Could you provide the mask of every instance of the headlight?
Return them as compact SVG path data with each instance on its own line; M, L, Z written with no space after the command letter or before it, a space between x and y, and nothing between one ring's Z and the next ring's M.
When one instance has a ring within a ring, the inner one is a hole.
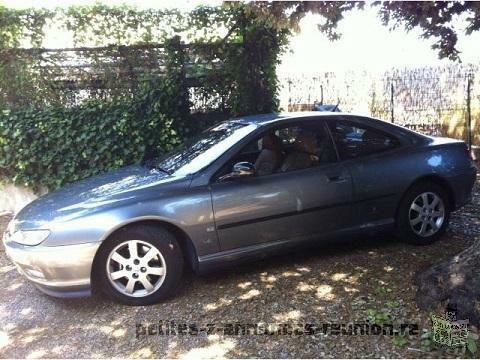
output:
M16 226L15 220L12 219L8 224L7 228L5 233L9 235L13 234L15 231L15 224Z
M28 230L26 231L17 231L11 235L10 240L20 244L32 246L40 244L43 241L49 236L50 232L49 230Z

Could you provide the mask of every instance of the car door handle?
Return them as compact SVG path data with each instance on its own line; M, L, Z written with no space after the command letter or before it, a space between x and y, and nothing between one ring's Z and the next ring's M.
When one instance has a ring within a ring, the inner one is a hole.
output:
M345 180L345 177L340 174L330 174L332 175L327 175L327 178L328 182L341 182Z

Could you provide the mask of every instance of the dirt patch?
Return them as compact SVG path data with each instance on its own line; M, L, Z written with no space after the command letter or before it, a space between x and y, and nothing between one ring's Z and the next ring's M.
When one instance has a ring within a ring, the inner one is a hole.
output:
M418 336L403 337L377 336L306 335L302 336L268 335L227 336L218 334L136 337L136 323L157 323L161 320L172 320L178 323L216 324L239 323L337 323L364 322L368 319L386 322L419 324L420 332L431 329L429 315L419 310L414 301L413 275L419 270L445 257L453 255L480 239L480 190L477 182L473 204L467 206L453 215L448 233L439 241L428 247L416 247L396 242L391 236L343 239L314 249L303 250L257 262L224 270L203 277L189 276L179 296L164 303L147 307L130 307L114 304L97 296L85 299L56 299L44 295L22 277L6 257L2 245L0 253L0 276L3 286L0 298L0 357L193 357L385 357L406 358L429 357L455 357L456 353L431 348ZM6 226L8 216L1 216L0 221L0 234Z

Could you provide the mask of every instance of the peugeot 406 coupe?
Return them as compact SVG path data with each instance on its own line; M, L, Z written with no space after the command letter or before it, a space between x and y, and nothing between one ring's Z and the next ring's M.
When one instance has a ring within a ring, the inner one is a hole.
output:
M3 239L6 252L21 272L41 290L50 295L64 297L89 295L93 289L99 289L116 301L131 305L152 304L172 295L180 283L185 266L199 272L248 259L254 259L305 243L318 244L324 240L366 232L391 230L404 242L421 245L430 244L445 233L450 213L470 201L477 170L463 141L422 135L380 120L342 113L308 112L304 113L270 114L232 119L210 128L167 155L83 180L47 194L29 204L16 215L9 225Z

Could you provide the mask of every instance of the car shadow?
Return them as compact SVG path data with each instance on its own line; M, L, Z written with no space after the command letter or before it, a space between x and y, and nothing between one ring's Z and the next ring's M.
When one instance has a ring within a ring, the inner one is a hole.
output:
M339 256L376 249L396 247L409 246L397 240L394 235L390 233L380 233L372 235L356 235L340 237L335 239L327 240L323 240L317 243L314 241L303 243L296 248L285 250L281 250L277 253L258 259L247 259L238 264L222 266L219 270L215 269L201 274L196 274L187 269L185 277L185 288L188 288L188 283L192 282L197 277L201 278L206 281L214 281L218 278L222 278L240 272L244 274L255 273L279 266L296 263L308 262L316 259L327 258L334 256Z

